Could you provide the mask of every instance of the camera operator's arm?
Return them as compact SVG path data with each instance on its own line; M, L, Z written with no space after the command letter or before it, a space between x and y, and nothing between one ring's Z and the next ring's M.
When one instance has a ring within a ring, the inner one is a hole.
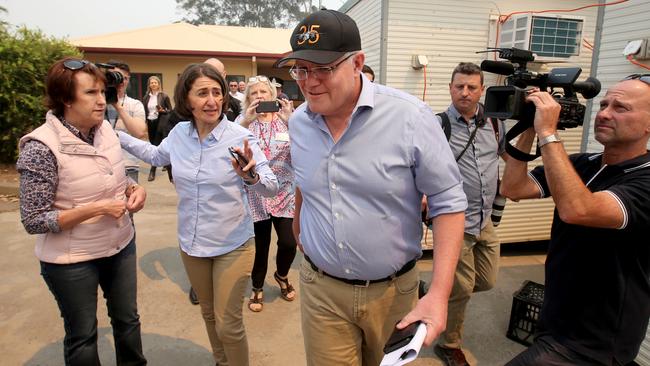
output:
M579 177L567 155L562 143L549 143L542 146L541 151L546 179L560 217L566 223L593 227L614 228L620 228L624 221L624 214L621 207L613 196L606 192L591 192ZM529 95L527 99L535 104L536 110L534 122L535 130L540 139L555 133L561 108L552 96L545 92L536 92Z
M141 102L137 101L131 105L125 105L119 102L112 104L118 114L119 118L130 135L142 140L148 141L148 131L145 119L144 107Z
M506 153L502 155L506 163L500 187L500 193L514 201L527 198L541 198L541 193L538 186L528 174L527 167L527 162L518 160ZM515 146L519 151L530 152L535 136L535 130L532 127L520 134Z

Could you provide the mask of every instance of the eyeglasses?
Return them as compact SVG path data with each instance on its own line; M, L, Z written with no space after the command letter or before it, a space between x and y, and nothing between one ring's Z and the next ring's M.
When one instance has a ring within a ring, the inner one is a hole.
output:
M316 67L309 70L307 68L299 67L292 67L289 71L290 76L295 80L306 80L310 75L315 78L320 80L324 80L329 78L333 73L340 65L351 57L357 53L351 53L343 58L342 60L331 66L321 67Z
M250 83L265 82L269 82L269 80L266 76L260 75L256 76L254 76L249 78L248 82Z
M67 69L73 71L75 71L81 69L91 62L85 60L71 59L69 60L64 61L63 66Z
M639 80L649 85L650 85L650 74L632 74L622 79L625 80Z

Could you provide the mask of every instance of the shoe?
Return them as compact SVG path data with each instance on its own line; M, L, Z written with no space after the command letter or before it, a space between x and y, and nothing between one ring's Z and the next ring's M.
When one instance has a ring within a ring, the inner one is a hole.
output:
M155 180L155 169L152 168L150 171L148 178L148 181L151 182L151 181Z
M263 308L263 289L261 288L252 288L252 294L250 298L249 297L248 306L249 310L253 311L254 312L261 312Z
M280 277L276 270L274 273L274 279L278 284L280 288L281 292L281 296L284 300L289 301L294 301L296 293L294 287L289 283L288 278L284 278Z
M434 353L440 358L444 365L451 366L469 366L469 365L463 352L460 348L447 348L436 344L434 347Z
M190 302L194 305L198 305L199 303L199 301L196 293L192 287L191 286L189 293L189 298Z

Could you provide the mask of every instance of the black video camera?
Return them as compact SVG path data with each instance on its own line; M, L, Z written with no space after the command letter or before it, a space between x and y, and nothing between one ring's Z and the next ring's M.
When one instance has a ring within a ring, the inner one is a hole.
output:
M508 140L532 126L535 113L535 107L533 103L526 102L526 87L535 86L544 91L548 91L561 106L561 110L557 127L560 130L582 126L585 115L586 107L580 103L577 97L577 92L587 99L595 97L601 91L601 84L596 78L590 77L582 82L576 82L582 70L578 67L554 68L547 74L533 72L526 69L526 64L534 59L534 54L530 51L514 48L488 48L487 52L499 52L499 57L511 62L484 60L481 64L481 70L506 76L506 86L493 86L488 88L486 92L484 116L494 118L520 120L520 124L511 130L518 133L513 135L510 130L506 136ZM562 91L554 90L559 87Z
M109 70L115 68L115 66L110 64L102 63L96 63L95 65L101 68L105 68L105 75L106 79L105 92L106 104L112 104L118 102L117 88L124 80L123 74L118 71Z

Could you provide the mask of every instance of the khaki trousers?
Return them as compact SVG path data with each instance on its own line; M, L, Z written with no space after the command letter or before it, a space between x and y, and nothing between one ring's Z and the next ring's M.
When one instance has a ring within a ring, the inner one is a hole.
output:
M466 308L472 293L488 290L495 286L498 270L498 265L500 253L500 243L495 230L491 221L481 230L478 237L465 233L463 246L455 273L454 283L448 304L447 328L438 339L438 344L448 348L461 348L464 319Z
M201 313L204 320L215 361L221 366L249 366L248 351L248 345L243 321L242 306L254 259L254 239L249 239L246 243L229 253L215 257L197 257L189 256L181 250L181 257L190 282L196 293L199 300Z
M308 366L355 366L359 365L370 366L378 366L383 356L383 347L398 321L414 307L418 299L417 292L419 278L417 268L413 269L394 280L372 284L367 287L360 287L348 284L321 274L313 270L309 263L303 260L301 264L300 276L302 329Z

